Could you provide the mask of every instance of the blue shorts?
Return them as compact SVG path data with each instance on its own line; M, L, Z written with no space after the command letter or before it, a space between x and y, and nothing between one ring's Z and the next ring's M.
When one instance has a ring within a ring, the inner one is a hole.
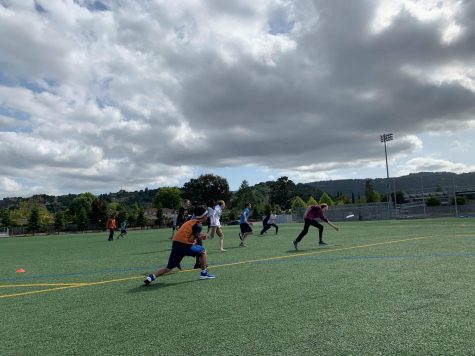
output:
M186 244L175 241L172 244L172 250L170 254L169 259L167 266L167 269L172 269L179 266L183 257L187 256L196 257L201 256L205 252L205 248L203 246L197 245Z

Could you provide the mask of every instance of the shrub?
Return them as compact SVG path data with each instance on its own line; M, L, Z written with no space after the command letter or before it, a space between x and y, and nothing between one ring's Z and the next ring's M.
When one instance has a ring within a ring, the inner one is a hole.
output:
M426 205L429 206L437 206L441 205L441 202L439 198L432 196L430 196L430 197L426 199Z

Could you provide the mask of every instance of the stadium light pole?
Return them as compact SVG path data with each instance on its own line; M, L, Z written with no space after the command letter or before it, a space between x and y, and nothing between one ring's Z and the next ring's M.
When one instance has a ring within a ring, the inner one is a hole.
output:
M387 177L387 192L388 212L388 218L391 214L390 213L391 209L390 204L391 204L390 199L390 191L389 172L388 166L387 149L386 142L394 140L393 139L393 134L391 133L386 133L388 134L384 134L380 135L381 142L385 143L384 144L385 154L386 165Z

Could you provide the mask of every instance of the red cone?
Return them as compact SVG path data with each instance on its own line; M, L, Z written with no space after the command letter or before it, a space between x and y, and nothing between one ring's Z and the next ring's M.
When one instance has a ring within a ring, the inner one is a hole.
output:
M25 273L26 271L22 268L18 269L17 268L16 273Z

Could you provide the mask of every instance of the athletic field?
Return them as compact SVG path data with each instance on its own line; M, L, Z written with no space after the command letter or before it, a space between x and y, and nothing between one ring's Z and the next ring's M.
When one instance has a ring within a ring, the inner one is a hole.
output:
M182 263L183 270L163 277L148 287L141 286L145 275L166 264L170 248L169 230L130 231L124 240L107 242L108 233L0 239L0 308L1 312L0 355L301 355L424 355L428 354L455 355L475 354L475 219L453 219L337 223L341 229L338 233L325 224L324 239L329 245L319 248L316 237L317 230L312 227L295 252L291 242L302 228L301 224L281 225L277 236L272 228L264 237L250 236L247 248L238 248L238 226L224 227L227 252L218 252L218 239L204 242L209 254L210 272L217 276L214 280L199 280L199 272L191 269L195 260L187 256ZM262 226L255 224L257 234Z

